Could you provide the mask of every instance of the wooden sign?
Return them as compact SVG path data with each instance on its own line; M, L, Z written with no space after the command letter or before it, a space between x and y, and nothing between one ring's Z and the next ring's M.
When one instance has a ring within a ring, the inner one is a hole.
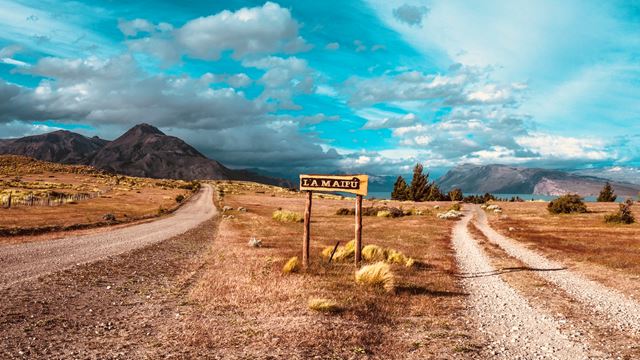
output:
M306 196L304 219L303 244L303 266L306 268L309 264L309 255L311 231L310 230L312 201L312 191L331 191L352 193L356 194L355 219L355 253L354 258L356 267L360 267L361 261L362 239L362 197L367 195L368 187L368 175L308 175L300 174L300 191L307 191Z
M306 175L300 174L300 190L315 191L329 191L353 193L359 195L366 196L368 191L368 175Z

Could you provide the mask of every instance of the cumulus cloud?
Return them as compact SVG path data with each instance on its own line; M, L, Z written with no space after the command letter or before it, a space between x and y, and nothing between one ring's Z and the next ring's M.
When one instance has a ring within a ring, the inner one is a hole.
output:
M17 53L23 50L22 46L15 44L9 45L0 49L0 62L5 64L23 67L30 66L26 63L15 59L12 57Z
M127 55L107 60L94 58L76 59L43 58L32 67L21 71L46 78L34 89L22 88L6 83L0 85L0 108L13 109L1 112L0 121L57 119L65 121L80 121L94 124L105 123L131 124L147 121L159 126L170 126L179 121L182 127L220 129L260 121L260 117L271 111L271 107L259 100L248 99L243 92L229 87L213 88L208 85L216 79L210 73L198 78L184 76L150 75L141 70L132 58Z
M154 54L162 58L166 61L174 62L182 53L194 58L209 60L218 60L224 51L231 51L233 58L239 59L249 55L262 55L276 53L293 53L307 50L311 48L299 34L299 23L293 19L289 10L271 2L267 2L262 6L250 8L242 8L234 12L225 10L217 14L198 18L189 21L181 27L176 29L168 29L162 34L153 33L150 36L127 41L133 51L142 51ZM125 35L134 36L140 31L151 32L157 27L145 20L138 19L131 22L121 22L120 27Z
M411 26L421 26L423 18L428 14L429 8L422 6L416 6L407 4L403 4L403 5L393 10L393 14L395 18L399 21Z
M416 114L412 113L403 114L403 115L385 112L381 114L378 110L372 113L368 111L361 112L357 113L368 120L363 127L363 129L388 129L406 127L411 126L417 122L418 118Z
M277 102L280 108L292 110L299 110L301 107L293 102L292 97L297 94L309 94L315 92L314 73L308 65L306 60L295 57L284 58L274 56L270 56L256 60L247 60L243 61L243 66L256 68L266 71L257 82L264 86L264 90L260 97L266 101L272 100Z
M610 159L612 154L607 151L605 141L595 138L579 138L555 135L536 132L519 137L515 139L518 144L528 149L542 157L552 159L573 159L592 160L596 161Z

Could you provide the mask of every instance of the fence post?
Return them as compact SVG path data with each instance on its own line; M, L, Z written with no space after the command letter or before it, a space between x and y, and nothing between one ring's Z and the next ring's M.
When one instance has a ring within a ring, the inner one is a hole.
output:
M306 195L305 209L304 218L303 245L303 266L306 268L309 264L309 259L310 237L310 221L312 202L312 192L308 191Z
M363 195L356 195L355 221L355 266L359 267L361 263L362 239L362 205Z

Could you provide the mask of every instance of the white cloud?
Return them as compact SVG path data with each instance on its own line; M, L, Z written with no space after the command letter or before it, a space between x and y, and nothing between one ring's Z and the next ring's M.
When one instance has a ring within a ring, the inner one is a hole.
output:
M528 149L542 157L550 159L572 159L595 160L603 160L610 159L613 154L608 153L604 142L600 139L590 138L578 138L541 133L532 133L525 136L517 137L516 142L520 145Z
M250 8L245 7L234 12L226 10L216 14L191 20L179 28L172 30L162 24L155 26L146 20L138 19L132 22L121 22L121 28L125 34L133 35L141 31L151 32L155 27L165 31L161 34L152 34L148 37L129 40L128 44L132 50L151 53L161 57L168 62L174 62L178 60L180 53L195 58L209 60L218 60L224 51L232 51L232 58L239 59L251 55L263 55L275 53L294 53L308 50L310 47L298 33L300 25L293 19L289 10L271 2L267 2L262 6Z
M330 42L332 43L328 43L325 47L326 50L329 50L334 51L339 49L340 48L340 44L336 42Z

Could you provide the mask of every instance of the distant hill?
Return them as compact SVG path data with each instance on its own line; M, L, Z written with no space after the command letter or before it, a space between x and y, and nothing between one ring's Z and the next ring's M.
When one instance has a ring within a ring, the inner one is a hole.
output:
M45 161L69 164L80 164L94 154L109 142L98 137L88 138L82 135L72 132L64 130L60 130L54 132L15 139L0 140L0 154L9 154L26 156Z
M113 141L102 140L96 137L91 138L69 131L57 131L45 134L14 139L0 140L0 154L9 154L27 156L40 160L70 164L90 165L104 170L131 176L191 180L200 179L231 180L253 181L277 186L291 186L290 181L260 175L250 171L229 169L217 161L208 158L179 138L167 135L158 129L148 124L138 124Z
M517 167L502 165L474 165L466 164L455 167L449 171L436 182L445 191L455 188L459 188L466 193L522 194L551 195L560 195L570 193L575 193L585 196L597 196L607 179L590 176L569 173L564 171L534 168ZM616 193L621 196L636 196L640 191L640 185L611 181Z

